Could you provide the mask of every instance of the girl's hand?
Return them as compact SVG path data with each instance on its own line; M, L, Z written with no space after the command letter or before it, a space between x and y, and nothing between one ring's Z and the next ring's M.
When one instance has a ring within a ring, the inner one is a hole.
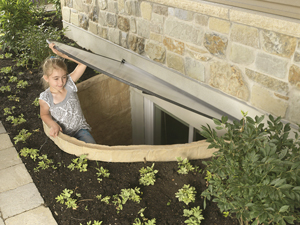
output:
M62 132L62 128L56 123L54 123L50 129L49 134L50 136L55 138L56 136L57 138L57 134L58 135L61 130Z
M68 59L70 58L66 55L62 53L53 47L56 45L54 43L50 43L49 46L49 47L52 51L52 52L61 57L67 59Z

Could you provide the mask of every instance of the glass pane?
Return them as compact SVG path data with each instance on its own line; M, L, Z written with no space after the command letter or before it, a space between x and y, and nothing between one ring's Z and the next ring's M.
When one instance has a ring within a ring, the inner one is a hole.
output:
M194 141L198 141L203 140L206 138L201 135L199 130L194 128Z

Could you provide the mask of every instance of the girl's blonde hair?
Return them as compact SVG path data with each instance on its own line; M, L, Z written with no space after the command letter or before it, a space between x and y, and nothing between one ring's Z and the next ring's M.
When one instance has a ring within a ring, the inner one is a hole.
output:
M64 61L63 59L56 57L48 57L44 62L42 66L43 74L49 77L53 72L53 70L57 69L55 70L61 69L65 71L67 74L67 66ZM41 80L44 87L46 90L49 86L49 85L42 76Z

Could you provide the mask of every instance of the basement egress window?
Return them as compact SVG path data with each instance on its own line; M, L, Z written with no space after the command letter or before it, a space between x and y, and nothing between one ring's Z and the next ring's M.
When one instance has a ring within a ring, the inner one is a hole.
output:
M216 149L208 149L209 143L205 142L199 131L201 124L212 123L212 117L219 118L223 115L228 114L182 89L131 64L124 59L114 59L92 53L53 41L59 51L101 73L77 85L79 98L83 112L92 129L92 134L98 144L88 144L77 139L61 133L55 138L51 138L59 148L68 153L78 155L86 154L88 159L112 162L174 161L179 157L191 159L209 158ZM49 137L49 128L44 123L44 131ZM229 114L229 119L233 118Z

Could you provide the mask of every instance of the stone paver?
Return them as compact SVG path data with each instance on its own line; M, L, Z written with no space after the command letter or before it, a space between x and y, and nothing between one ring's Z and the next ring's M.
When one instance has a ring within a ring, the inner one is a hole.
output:
M5 221L6 225L53 225L57 225L57 224L53 217L49 208L43 207L45 206L41 206L37 208L36 208L11 218L9 218Z
M0 170L22 163L22 161L19 156L15 148L13 147L8 148L3 150L0 150Z
M5 148L13 147L13 145L10 139L8 134L3 133L1 134L0 135L0 141L1 145L0 146L0 150L7 149Z
M2 216L5 219L19 214L37 207L44 203L42 198L38 190L33 183L30 183L23 186L21 186L13 190L8 191L0 193L0 201Z
M0 193L3 192L14 189L20 186L33 182L31 177L25 167L24 164L19 164L14 166L6 168L7 169L0 170Z
M38 190L33 182L31 177L19 156L10 139L3 125L0 120L0 225L58 225L53 217L49 208L44 207L44 202Z

